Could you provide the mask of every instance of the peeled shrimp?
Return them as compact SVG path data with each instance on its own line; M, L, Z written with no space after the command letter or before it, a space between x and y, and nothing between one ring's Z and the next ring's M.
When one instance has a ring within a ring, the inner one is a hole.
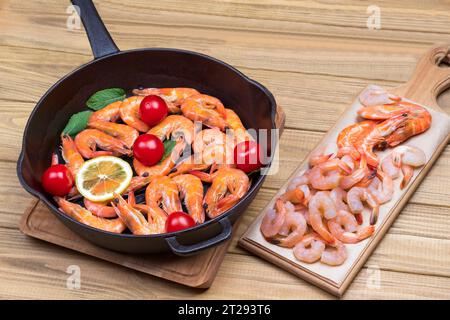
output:
M278 199L275 204L275 208L268 208L261 222L260 229L264 237L268 239L275 237L279 232L284 224L286 217L287 211L282 200Z
M426 156L424 152L420 149L411 146L403 145L395 148L392 152L392 157L394 165L401 168L403 175L403 179L400 186L401 189L404 189L409 182L413 175L413 167L420 167L426 163Z
M290 248L297 244L301 240L307 229L307 225L306 221L304 217L301 213L295 211L293 207L287 210L285 220L280 233L283 236L277 236L272 239L272 243L273 242L280 246Z
M302 240L296 244L293 250L293 254L297 260L307 263L313 263L321 259L323 253L325 249L325 245L323 241L315 234L309 234L304 236Z
M329 243L334 243L336 239L329 232L323 222L323 218L327 219L331 219L335 217L337 213L336 207L328 192L324 191L319 191L313 196L309 202L308 209L309 207L309 219L311 226L323 239Z
M345 176L343 176L340 182L340 186L341 188L346 190L350 188L371 174L367 166L366 158L363 156L360 161L359 166L358 168L352 171L349 175Z
M340 241L344 243L356 243L365 239L371 236L375 229L373 225L362 227L358 226L358 223L353 215L346 211L340 210L336 217L328 221L328 227L332 235Z
M385 203L391 200L393 196L394 190L394 185L391 177L387 174L380 170L377 171L377 176L381 179L381 183L376 182L369 185L368 190L375 198L378 203L381 204Z
M374 196L365 188L359 187L353 187L348 191L347 196L347 203L352 213L356 214L362 213L364 209L364 205L363 202L367 202L367 203L372 209L370 219L370 224L375 224L377 220L379 211L379 204L376 200Z
M310 167L312 167L319 164L327 161L331 158L333 154L332 153L328 154L325 154L325 152L328 148L328 145L321 145L312 151L309 158L309 163Z
M368 106L386 104L391 104L401 100L399 96L389 93L383 88L379 86L375 85L370 85L359 94L359 99L362 104L367 107Z
M347 258L347 251L345 245L338 241L332 246L330 246L324 250L321 256L321 262L327 264L327 265L336 266L343 264Z
M341 169L347 172L350 170L346 164L339 159L334 159L318 164L311 169L308 176L312 187L318 190L330 190L339 186L340 183L343 176L341 173Z
M348 210L348 206L345 202L347 194L342 188L337 187L337 188L332 189L330 192L330 196L332 200L333 200L337 210Z

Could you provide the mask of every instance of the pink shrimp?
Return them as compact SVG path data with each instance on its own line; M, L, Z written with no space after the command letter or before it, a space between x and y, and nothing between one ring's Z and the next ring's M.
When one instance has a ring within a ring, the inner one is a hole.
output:
M75 144L80 154L85 158L91 158L99 156L108 155L131 155L132 151L126 146L124 142L109 135L99 130L95 129L86 129L77 134L75 138ZM97 151L96 148L97 146L106 151Z
M369 192L368 192L366 188L358 187L353 187L348 191L347 196L347 203L352 213L359 214L363 212L364 206L363 202L367 202L372 209L370 219L370 224L375 224L378 218L379 208L379 204L373 195Z
M263 235L266 239L270 239L276 236L279 232L284 224L286 219L286 215L287 211L282 200L278 199L275 204L275 208L268 208L261 222L260 229Z
M320 261L325 264L333 266L337 266L343 264L347 258L347 251L345 245L338 241L336 241L334 245L330 246L324 250L321 256L321 260Z
M340 171L349 172L350 168L342 161L339 159L333 159L321 163L313 167L310 171L308 176L312 187L318 190L330 190L339 186L340 183L343 176Z
M294 246L301 240L307 229L307 225L306 221L304 217L301 213L295 211L293 207L290 207L286 212L284 223L282 227L282 231L279 232L279 236L274 237L271 242L283 247L287 247L290 248Z
M328 243L333 244L336 240L330 233L327 229L323 222L323 218L330 219L335 217L337 213L336 207L328 192L324 191L319 191L312 197L310 201L308 206L309 210L309 220L312 228Z
M375 229L373 225L362 227L358 226L358 224L354 216L346 211L342 210L338 212L336 217L328 221L328 227L332 235L340 241L344 243L356 243L361 241L369 237L373 234Z
M302 262L309 263L313 263L321 259L321 258L326 246L323 240L321 240L319 236L313 233L310 233L302 238L302 240L297 243L294 248L293 251L295 258Z
M88 210L98 217L109 218L113 218L117 216L116 212L114 208L110 206L108 206L109 202L95 202L91 201L84 197L83 201L86 208Z

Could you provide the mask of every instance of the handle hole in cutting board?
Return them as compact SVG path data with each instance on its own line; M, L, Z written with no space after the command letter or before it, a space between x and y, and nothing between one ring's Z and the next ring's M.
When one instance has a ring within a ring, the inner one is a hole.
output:
M440 53L435 56L435 61L436 65L440 68L449 68L450 66L450 54L444 54Z
M436 100L439 107L443 109L447 114L450 114L450 87L446 89L439 94Z

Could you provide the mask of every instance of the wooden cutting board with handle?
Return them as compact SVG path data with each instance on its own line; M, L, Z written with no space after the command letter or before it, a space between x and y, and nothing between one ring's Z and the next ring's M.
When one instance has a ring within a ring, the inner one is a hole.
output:
M400 199L389 212L365 247L357 257L354 264L346 271L339 281L333 281L325 277L319 272L313 272L307 267L295 262L292 253L287 254L271 247L260 234L259 227L262 216L267 209L272 206L277 195L270 201L267 207L263 209L261 214L239 240L239 244L246 249L305 280L310 282L337 296L342 296L352 281L402 210L409 199L433 165L447 144L450 138L450 125L447 116L443 116L446 121L441 122L442 128L439 141L435 142L436 146L428 161L415 178ZM388 90L390 92L428 107L439 112L444 112L437 104L437 96L450 86L450 68L444 62L438 67L438 63L450 60L449 51L449 46L435 46L421 57L409 81L398 87ZM319 143L320 146L333 137L342 125L341 121L348 121L348 112L353 107L349 107ZM299 172L306 165L304 161L288 180L288 181ZM284 190L288 182L280 189ZM435 118L434 122L438 122Z

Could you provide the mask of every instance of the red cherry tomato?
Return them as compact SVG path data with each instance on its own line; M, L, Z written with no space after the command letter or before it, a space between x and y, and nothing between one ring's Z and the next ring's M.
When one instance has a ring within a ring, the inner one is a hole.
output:
M234 153L234 161L237 168L247 173L260 169L262 166L261 162L261 158L260 147L258 143L254 141L244 141L239 143L235 146Z
M161 97L154 95L149 95L144 98L141 102L139 112L140 110L140 116L143 122L150 126L153 126L157 124L167 116L168 112L168 108L166 103Z
M71 173L65 165L61 164L57 164L50 167L44 172L41 178L42 184L44 189L49 193L56 196L64 196L68 194L72 188L74 183L74 179Z
M164 153L164 146L160 139L154 135L150 134L143 134L138 137L135 141L133 145L133 149L134 157L143 164L147 166L152 166L158 163L161 159Z
M195 226L195 222L193 218L189 215L183 212L172 212L168 217L166 221L166 232L174 232L186 229Z

